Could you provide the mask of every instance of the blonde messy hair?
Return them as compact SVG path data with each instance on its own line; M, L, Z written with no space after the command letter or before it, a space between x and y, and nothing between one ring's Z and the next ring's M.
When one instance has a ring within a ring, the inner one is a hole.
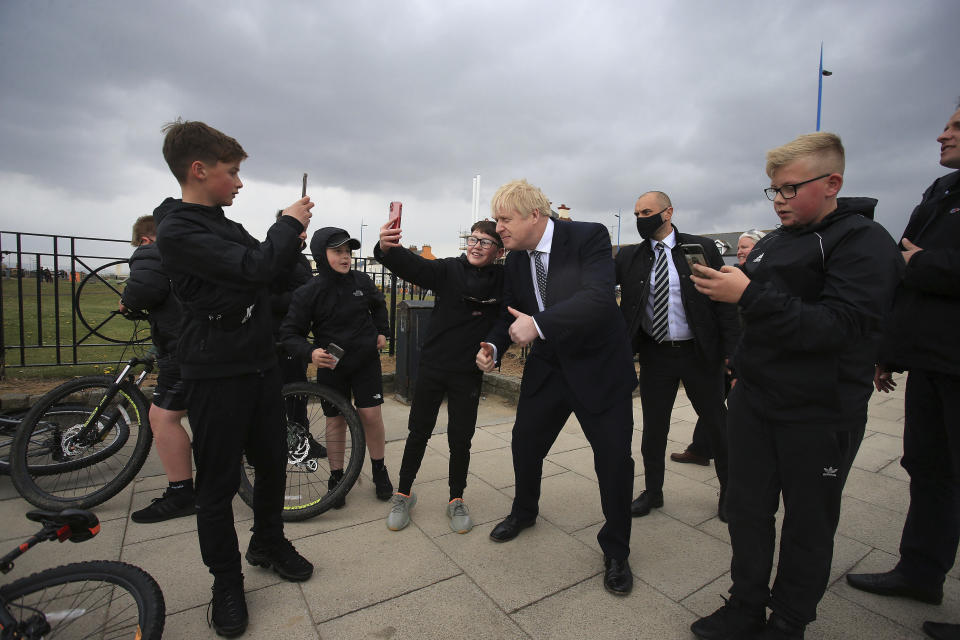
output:
M843 174L845 166L845 157L844 150L840 137L835 134L827 132L818 132L800 136L788 143L770 150L766 155L766 173L771 178L774 172L783 167L800 159L812 156L816 156L817 163L822 171Z
M543 216L550 216L550 202L542 191L525 180L521 179L510 182L501 186L494 195L491 201L491 211L495 220L499 213L515 211L523 218L528 218L536 209Z

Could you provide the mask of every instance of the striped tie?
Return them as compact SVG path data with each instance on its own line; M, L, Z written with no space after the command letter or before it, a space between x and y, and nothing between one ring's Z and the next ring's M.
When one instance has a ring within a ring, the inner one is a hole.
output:
M546 297L547 281L545 269L541 257L541 251L533 251L537 282L537 288L544 306L546 308Z
M669 283L667 260L665 248L663 242L658 242L656 248L657 255L654 270L654 302L651 334L656 342L663 342L668 336Z

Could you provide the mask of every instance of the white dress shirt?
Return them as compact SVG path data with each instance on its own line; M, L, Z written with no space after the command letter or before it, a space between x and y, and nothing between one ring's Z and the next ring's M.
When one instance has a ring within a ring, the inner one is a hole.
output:
M681 341L693 339L693 335L687 322L683 306L680 282L680 277L672 258L672 249L677 245L676 231L672 229L670 234L662 240L649 239L654 256L653 268L651 268L648 296L645 313L646 328L649 334L652 324L655 291L656 287L655 276L656 267L657 243L663 242L668 270L669 288L668 333L666 340Z

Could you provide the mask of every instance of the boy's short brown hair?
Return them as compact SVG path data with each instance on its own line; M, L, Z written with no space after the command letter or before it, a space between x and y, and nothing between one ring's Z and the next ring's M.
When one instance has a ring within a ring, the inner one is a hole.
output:
M166 124L162 129L165 134L163 149L163 155L170 169L180 184L185 184L191 163L198 160L212 165L218 162L234 162L248 157L241 145L233 138L199 121L183 121L179 119Z
M143 237L155 237L156 233L156 225L153 215L146 215L138 218L133 225L132 237L131 244L136 247L140 245Z
M480 220L472 225L470 231L471 233L478 231L490 237L495 240L498 246L503 247L502 240L496 230L496 224L490 220Z
M845 167L845 153L840 137L835 134L827 132L819 132L798 136L795 140L767 152L766 174L771 178L775 171L799 159L811 156L817 156L818 163L821 169L828 172L843 174Z

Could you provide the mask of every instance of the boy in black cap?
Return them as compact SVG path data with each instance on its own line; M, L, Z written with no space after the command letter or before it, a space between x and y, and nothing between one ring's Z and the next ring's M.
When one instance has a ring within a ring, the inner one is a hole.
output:
M343 229L327 226L315 232L310 245L319 274L294 292L287 315L280 327L280 337L286 348L303 362L311 362L317 366L317 382L333 388L349 399L352 395L363 425L372 465L372 474L378 499L386 501L393 495L393 487L384 463L385 434L380 406L383 402L382 375L378 351L385 346L389 323L384 297L367 274L351 269L352 252L361 245ZM327 448L331 471L328 488L334 489L343 477L343 448L336 445L345 439L346 423L334 406L324 403L323 408L327 421ZM344 350L339 359L326 350L332 342ZM309 332L314 336L312 345L306 337ZM341 500L334 508L344 507L345 500Z

